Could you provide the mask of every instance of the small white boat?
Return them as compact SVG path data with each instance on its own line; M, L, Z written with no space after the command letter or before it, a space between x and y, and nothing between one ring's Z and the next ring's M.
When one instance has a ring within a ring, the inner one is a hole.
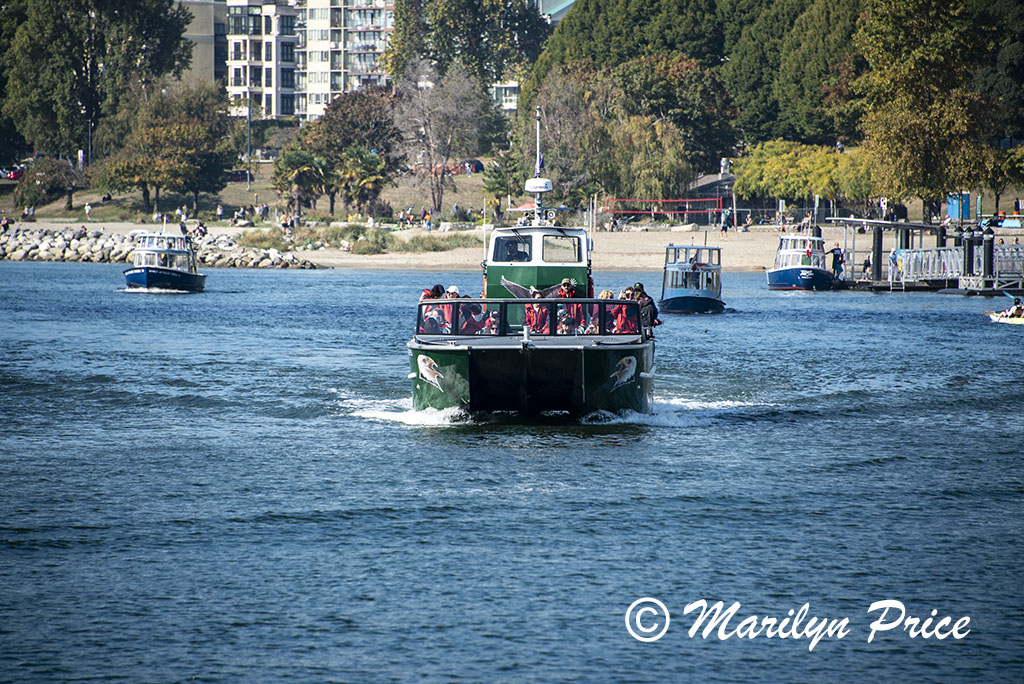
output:
M826 254L822 237L796 235L781 235L774 267L766 272L769 290L830 290L838 288L841 283L826 266Z
M666 313L722 313L725 305L721 298L721 247L670 244L667 246L661 299L657 304L659 311Z

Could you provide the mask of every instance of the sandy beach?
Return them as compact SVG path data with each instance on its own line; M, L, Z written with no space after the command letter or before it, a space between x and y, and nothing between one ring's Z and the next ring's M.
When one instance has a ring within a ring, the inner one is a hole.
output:
M776 227L756 226L745 232L730 230L725 236L717 229L701 229L689 231L660 230L594 233L593 267L595 271L660 271L664 264L664 250L669 243L721 246L724 271L757 271L769 268L773 263L779 235ZM323 267L335 268L394 270L474 270L479 268L484 256L482 243L479 248L462 248L439 252L399 252L371 255L361 255L336 249L296 250L295 255ZM86 229L114 233L125 233L141 229L152 230L153 226L127 222L65 222L43 220L23 227L62 229L70 225L83 225ZM825 226L821 230L828 248L836 242L850 250L852 232L848 232L845 245L842 229ZM243 231L254 229L214 225L208 227L212 234L240 235ZM871 234L858 234L856 238L856 249L859 254L870 250ZM396 233L402 240L423 234L422 228L413 228ZM884 250L889 249L893 235L886 234ZM478 228L475 233L483 238L484 231Z

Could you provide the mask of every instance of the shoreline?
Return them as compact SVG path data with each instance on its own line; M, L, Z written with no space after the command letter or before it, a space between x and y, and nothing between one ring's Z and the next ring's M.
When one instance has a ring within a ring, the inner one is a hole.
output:
M634 230L619 232L597 232L591 234L594 245L592 263L595 272L662 272L665 261L665 249L669 244L718 246L722 249L722 272L763 272L773 265L780 232L776 226L753 226L746 232L730 229L725 235L715 227L699 227L693 230ZM474 271L480 268L485 255L482 242L479 247L463 248L434 252L390 252L381 254L361 255L335 248L324 248L313 250L290 250L285 253L302 262L310 262L317 268L365 270L458 271ZM155 225L124 222L39 220L35 222L11 224L9 231L60 231L76 229L122 237L131 231L160 229ZM838 243L846 249L856 249L856 254L847 259L848 267L857 267L871 248L871 234L845 234L842 227L821 226L826 248ZM234 226L208 225L208 236L236 238L244 231L270 227L241 228ZM406 240L427 233L421 228L413 228L394 233ZM882 251L888 252L894 241L893 234L885 234ZM478 228L470 232L482 238L485 230ZM432 235L444 236L449 233L433 230Z

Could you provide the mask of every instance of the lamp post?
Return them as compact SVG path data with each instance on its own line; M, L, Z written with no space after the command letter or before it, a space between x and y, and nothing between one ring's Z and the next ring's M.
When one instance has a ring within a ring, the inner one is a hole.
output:
M247 190L251 189L251 99L252 93L250 88L247 92L247 145L246 168Z

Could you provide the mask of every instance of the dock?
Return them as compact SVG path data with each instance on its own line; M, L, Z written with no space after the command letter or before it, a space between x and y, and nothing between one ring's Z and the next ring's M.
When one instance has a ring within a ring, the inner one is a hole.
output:
M844 272L843 279L849 289L901 292L933 292L964 295L991 296L1004 294L1024 295L1024 244L997 244L993 227L958 226L948 233L947 226L838 217L830 217L827 221L844 229L844 252L849 269ZM870 249L857 251L856 234L870 231ZM893 246L886 255L883 251L883 238L886 231L894 233ZM858 267L863 258L869 259L869 270ZM924 247L926 236L934 239L934 247Z

